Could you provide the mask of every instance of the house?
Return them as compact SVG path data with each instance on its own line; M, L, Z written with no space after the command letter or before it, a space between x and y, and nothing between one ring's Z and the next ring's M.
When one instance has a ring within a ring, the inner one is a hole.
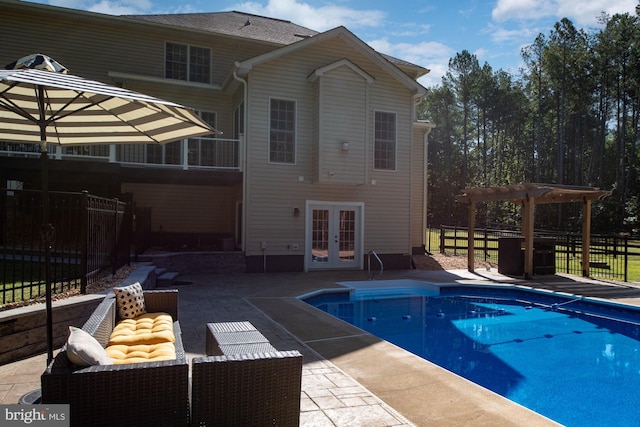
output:
M0 0L0 65L32 53L46 53L78 75L188 105L222 134L159 146L109 146L58 148L51 155L51 190L88 191L94 194L132 199L137 206L152 208L152 230L156 239L190 247L215 242L220 249L243 251L248 272L365 268L370 250L378 253L386 268L410 268L410 254L424 252L426 219L426 146L431 124L417 120L415 106L427 90L416 81L429 71L422 67L378 53L343 26L320 33L286 21L236 12L160 15L114 16L10 0ZM37 147L0 142L0 180L35 188L39 185Z

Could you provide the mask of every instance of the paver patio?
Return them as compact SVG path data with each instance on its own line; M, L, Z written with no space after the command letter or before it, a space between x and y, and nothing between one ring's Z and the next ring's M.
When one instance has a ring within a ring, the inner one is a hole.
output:
M180 281L190 283L177 286L180 292L180 319L185 349L189 358L203 355L205 351L206 323L249 320L279 350L298 349L304 356L300 420L302 426L387 426L420 425L456 426L465 425L555 425L551 421L394 346L329 316L299 301L296 297L316 290L340 287L335 282L366 279L366 272L358 271L350 272L334 272L263 274L205 275L182 276ZM387 271L382 279L411 278L443 283L481 283L512 282L557 291L611 299L640 305L640 289L633 284L618 286L566 276L542 276L531 281L522 281L503 277L494 272L481 272L481 276L462 271L411 271ZM45 367L45 354L0 367L0 403L16 403L22 394L39 387L39 377Z

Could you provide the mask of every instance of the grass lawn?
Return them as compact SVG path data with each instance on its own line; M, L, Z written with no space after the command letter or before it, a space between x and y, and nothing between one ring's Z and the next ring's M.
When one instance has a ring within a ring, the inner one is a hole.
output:
M44 297L46 292L44 268L40 262L20 262L0 260L0 306L12 303L16 303ZM51 272L52 276L54 292L58 289L78 286L79 280L74 278L80 277L79 266L75 265L54 265Z

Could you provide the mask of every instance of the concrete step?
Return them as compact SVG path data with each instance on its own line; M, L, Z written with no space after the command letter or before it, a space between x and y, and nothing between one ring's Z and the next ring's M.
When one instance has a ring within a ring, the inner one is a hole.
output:
M154 265L153 262L147 261L140 261L139 262L135 262L131 263L134 265L141 266L152 266Z
M156 286L159 287L164 287L171 286L173 283L175 279L179 274L178 272L166 272L162 274L157 276L156 282Z

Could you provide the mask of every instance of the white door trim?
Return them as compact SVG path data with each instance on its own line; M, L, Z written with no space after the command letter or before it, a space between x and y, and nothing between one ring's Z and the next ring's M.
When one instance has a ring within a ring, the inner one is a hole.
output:
M356 244L354 251L355 263L348 269L364 269L364 263L363 251L364 245L364 232L365 202L344 202L313 200L307 200L305 203L305 248L304 271L323 269L312 264L312 238L313 216L313 210L319 208L353 208L356 210L357 218L355 242Z

